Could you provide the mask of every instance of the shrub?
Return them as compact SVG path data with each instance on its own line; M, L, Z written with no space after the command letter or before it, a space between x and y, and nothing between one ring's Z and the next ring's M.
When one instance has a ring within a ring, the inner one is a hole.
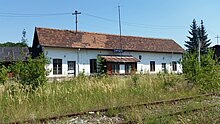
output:
M201 55L201 60L199 64L197 57L197 53L193 53L193 54L188 53L184 54L182 63L183 67L183 71L185 75L187 80L191 83L200 87L202 89L200 90L209 91L213 91L211 92L219 91L220 89L220 67L219 62L218 64L217 59L213 59L213 51L208 51L208 53L203 55Z
M4 65L0 65L0 84L4 84L8 79L8 75L7 75L9 71Z
M204 54L206 55L201 56L201 64L200 77L201 77L199 81L199 85L201 86L202 90L206 90L214 92L216 91L220 91L220 67L219 62L216 61L218 60L214 60L213 57L213 52L211 51L210 50L209 54Z
M174 74L170 74L166 73L168 74L164 73L161 73L157 75L161 76L162 79L164 84L164 88L167 88L174 87L177 82L177 79L175 75Z
M19 61L11 65L11 71L13 72L15 81L19 82L20 83L24 86L31 86L33 90L37 88L39 86L43 84L47 81L46 75L48 74L48 70L45 69L45 66L47 63L48 62L46 58L43 57L43 55L35 59L32 59L30 56L26 62Z
M105 60L99 56L97 58L97 67L98 75L101 76L106 75L107 71L107 68Z
M134 86L136 87L138 82L138 78L139 78L137 74L133 74L135 75L132 75L132 81Z
M192 54L189 53L185 53L183 56L182 67L183 65L183 72L188 80L188 82L193 84L195 85L198 81L201 78L199 77L201 72L198 61L197 55L196 53Z

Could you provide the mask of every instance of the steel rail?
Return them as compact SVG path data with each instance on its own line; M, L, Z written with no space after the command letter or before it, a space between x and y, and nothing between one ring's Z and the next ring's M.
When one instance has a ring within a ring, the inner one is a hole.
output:
M219 104L213 104L215 105L210 105L196 108L188 110L179 111L172 113L167 114L158 116L154 118L161 118L169 116L174 116L184 114L195 112L201 111L204 110L209 110L207 109L213 108L219 106ZM139 122L133 121L129 120L131 121L125 121L117 124L128 124L137 123ZM220 118L220 116L216 118L216 119Z
M80 116L81 115L89 114L89 112L95 112L93 113L102 112L107 112L109 110L119 109L130 108L134 107L145 106L147 107L152 105L167 104L175 103L177 102L190 100L202 97L215 96L216 94L211 93L209 94L205 94L193 96L181 98L165 100L157 101L146 103L136 104L132 105L118 106L119 107L105 108L100 109L85 111L83 112L71 113L60 115L48 117L32 119L22 121L10 122L6 124L18 124L23 123L40 122L45 122L50 120L54 120L66 117Z

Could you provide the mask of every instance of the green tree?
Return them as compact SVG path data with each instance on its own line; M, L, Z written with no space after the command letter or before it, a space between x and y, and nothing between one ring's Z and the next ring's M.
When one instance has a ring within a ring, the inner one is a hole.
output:
M187 37L189 40L190 41L185 41L186 44L184 44L187 48L187 50L185 51L192 53L196 52L198 48L198 28L195 18L192 23L192 25L190 25L190 31L188 31L191 36L187 36Z
M198 62L197 54L195 53L185 52L187 53L184 53L182 61L181 65L182 63L183 72L188 80L189 83L196 84L198 82L200 71L200 64Z
M197 52L199 47L199 42L200 44L200 50L201 54L206 54L208 50L208 48L210 45L211 43L209 38L208 40L208 35L204 25L203 22L203 20L201 20L201 25L199 26L198 27L196 21L194 18L192 25L189 27L191 27L189 33L192 36L188 36L186 37L190 40L189 41L185 41L185 44L184 44L187 48L187 52L193 53Z
M208 40L208 35L204 25L203 22L203 20L201 20L201 25L198 31L199 33L199 37L201 45L201 54L206 54L208 50L208 48L210 45L211 43L209 38Z
M22 34L22 36L20 44L21 46L25 47L29 46L27 44L28 41L26 37L26 31L27 30L23 29Z
M16 43L12 42L0 43L0 47L28 47L27 43L28 41L26 37L26 33L25 28L22 32L22 35L21 42Z
M213 59L214 52L210 50L208 50L206 54L201 55L201 62L202 66L200 66L200 64L198 61L197 57L197 53L190 53L188 52L184 54L182 62L183 71L185 76L189 83L197 86L200 87L201 90L206 91L213 91L211 92L219 91L220 89L220 66L217 60Z
M0 47L13 47L17 46L16 43L11 42L8 42L0 44Z

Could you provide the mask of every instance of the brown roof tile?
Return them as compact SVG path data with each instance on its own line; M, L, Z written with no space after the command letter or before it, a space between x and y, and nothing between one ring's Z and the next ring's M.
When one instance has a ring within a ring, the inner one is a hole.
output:
M164 52L183 53L184 49L173 40L171 39L148 38L143 37L127 36L121 36L121 43L120 42L120 36L118 35L104 34L98 33L82 32L78 32L67 30L63 30L44 28L36 28L36 32L39 42L42 46L61 47L79 48L98 49L106 49L110 50L115 49L120 49L121 47L120 43L121 44L122 42L122 49L125 50L137 51L158 52Z

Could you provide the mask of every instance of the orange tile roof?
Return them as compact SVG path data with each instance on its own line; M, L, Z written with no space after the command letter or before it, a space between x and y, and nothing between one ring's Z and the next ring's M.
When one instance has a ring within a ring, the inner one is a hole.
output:
M171 39L148 38L143 37L127 36L121 36L121 42L120 40L120 36L118 35L106 34L99 33L83 32L77 32L69 30L61 30L57 29L41 28L37 27L35 30L38 40L40 45L44 46L55 47L62 47L75 48L96 49L105 49L107 50L120 49L122 43L122 49L126 51L126 50L131 51L141 51L152 52L179 53L183 53L184 49L173 40Z

